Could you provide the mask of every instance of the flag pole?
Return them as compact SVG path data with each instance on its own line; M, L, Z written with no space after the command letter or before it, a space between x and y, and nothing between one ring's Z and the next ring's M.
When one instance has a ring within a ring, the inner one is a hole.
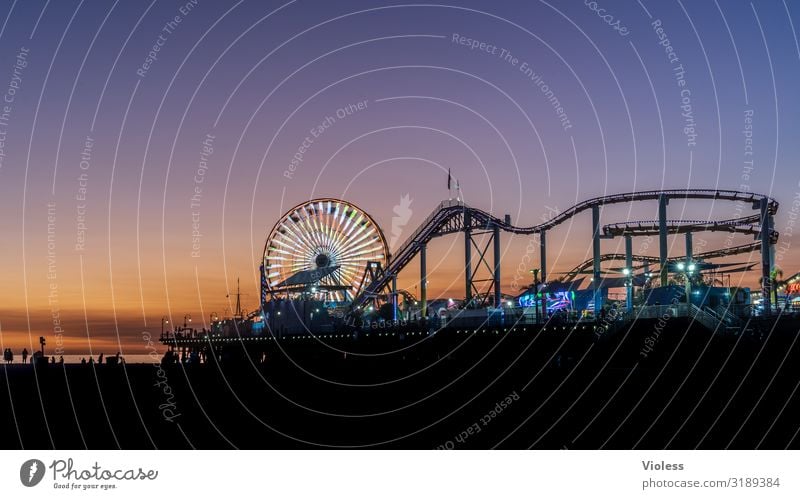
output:
M448 168L447 184L448 192L448 199L452 201L452 193L451 180L452 180L450 168Z

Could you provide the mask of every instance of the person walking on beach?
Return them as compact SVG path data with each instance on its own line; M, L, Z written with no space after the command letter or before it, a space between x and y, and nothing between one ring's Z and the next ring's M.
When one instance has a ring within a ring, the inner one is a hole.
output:
M101 364L102 366L104 354L102 353L100 353L98 359L98 364Z
M25 347L22 352L22 360L23 364L27 363L28 353L27 349Z
M11 349L7 348L4 353L4 358L7 364L13 364L13 353Z

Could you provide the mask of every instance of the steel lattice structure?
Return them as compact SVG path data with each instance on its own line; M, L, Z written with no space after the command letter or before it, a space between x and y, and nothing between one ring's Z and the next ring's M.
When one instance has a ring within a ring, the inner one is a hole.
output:
M637 229L632 226L607 226L607 235L601 234L600 209L606 205L648 201L659 201L659 219L656 223L659 240L662 285L666 284L667 252L666 236L670 233L685 233L690 236L696 230L726 230L757 235L760 241L762 276L768 275L771 264L768 247L776 242L778 234L772 230L772 218L780 205L773 198L757 193L715 189L668 189L615 194L592 198L577 204L540 224L526 227L513 225L508 217L501 219L457 200L443 201L396 252L387 266L382 268L370 282L363 286L353 303L354 309L380 295L387 286L396 279L397 274L416 256L420 255L420 300L424 308L426 300L426 251L428 242L439 236L463 232L467 241L471 240L473 231L489 231L492 235L494 256L492 260L494 303L500 303L500 257L499 236L501 231L519 234L539 234L541 252L542 280L546 278L546 232L586 210L592 214L593 273L596 280L600 281L600 239L621 234L628 238L643 231L650 232L652 228ZM714 201L723 200L751 206L758 214L716 222L669 222L666 215L668 202L672 200L680 201L689 199ZM465 243L466 296L469 300L474 288L472 282L471 242Z

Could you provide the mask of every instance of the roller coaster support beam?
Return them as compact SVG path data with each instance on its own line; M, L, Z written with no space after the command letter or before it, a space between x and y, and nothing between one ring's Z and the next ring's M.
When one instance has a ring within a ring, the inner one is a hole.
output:
M472 244L471 215L470 211L465 210L464 215L464 225L465 261L465 306L469 307L472 300L472 289L473 285L472 278Z
M397 281L397 276L395 273L392 277L392 315L393 321L398 321L398 304Z
M420 292L421 314L421 318L427 318L427 264L426 259L427 247L427 243L422 243L419 248L420 260Z
M547 274L546 251L546 230L539 233L540 239L540 254L541 276L542 282L545 286L547 281ZM546 316L547 312L546 308L547 306L547 302L543 294L542 305L542 316Z
M594 305L595 317L599 317L600 310L602 309L601 294L601 284L600 265L601 261L600 250L600 220L599 205L593 205L591 209L592 211L592 228L593 232L592 236L593 248L593 278L592 278L594 293Z
M693 239L692 232L686 232L685 237L685 243L686 265L688 266L693 260Z
M685 233L685 245L686 251L685 260L685 291L687 304L691 303L692 286L691 277L692 271L689 269L693 259L693 248L692 231Z
M771 276L772 264L771 259L770 236L772 229L772 218L769 209L769 200L766 198L762 198L759 205L761 218L760 229L762 280L762 299L764 314L767 315L771 314L772 308L771 297L772 285Z
M501 280L500 276L501 268L500 239L500 228L498 225L494 225L493 230L494 270L493 274L494 300L494 306L498 308L502 306L501 285Z
M632 242L632 235L625 235L625 265L628 273L626 292L626 309L629 313L633 311L633 265Z
M661 194L658 199L659 241L660 271L660 284L662 287L668 285L668 280L667 257L668 259L667 236L668 232L667 225L667 214L668 196Z

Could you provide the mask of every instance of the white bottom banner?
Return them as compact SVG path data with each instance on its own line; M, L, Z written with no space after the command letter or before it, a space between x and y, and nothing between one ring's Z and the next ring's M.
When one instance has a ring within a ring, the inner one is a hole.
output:
M705 497L797 498L800 494L797 471L800 460L798 452L778 451L477 451L452 452L414 451L8 451L1 453L3 494L10 497L97 496L123 498L153 494L159 497L183 494L205 498L224 495L291 498L332 498L501 497Z

